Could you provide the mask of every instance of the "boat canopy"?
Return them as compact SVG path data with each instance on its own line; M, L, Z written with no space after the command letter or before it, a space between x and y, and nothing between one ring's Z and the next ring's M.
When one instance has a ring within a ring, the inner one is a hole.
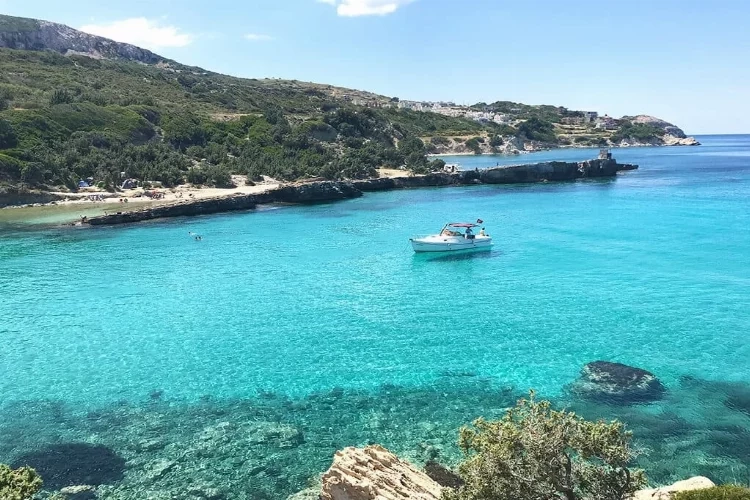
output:
M461 228L466 228L479 227L479 224L471 223L449 223L446 225L450 227Z

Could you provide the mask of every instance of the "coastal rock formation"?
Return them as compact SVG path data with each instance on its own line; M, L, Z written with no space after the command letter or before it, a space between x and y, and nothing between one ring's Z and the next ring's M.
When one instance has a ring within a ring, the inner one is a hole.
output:
M323 181L318 182L304 183L281 187L275 191L276 201L280 202L297 203L311 203L331 201L354 198L362 196L362 192L349 182Z
M662 129L667 134L680 138L685 138L687 137L683 130L676 126L664 120L648 115L638 115L634 116L624 116L621 118L635 124L643 124L653 126Z
M552 162L498 167L482 170L471 170L452 173L441 172L403 177L370 179L350 181L313 181L284 186L256 194L245 194L198 200L187 200L130 211L125 211L89 218L86 222L92 225L131 223L158 218L209 214L255 208L256 204L285 203L298 203L305 204L327 202L361 197L364 192L394 189L481 184L498 184L551 181L569 181L581 178L614 176L618 171L637 169L637 165L619 164L613 159L595 159L581 162Z
M622 404L648 402L659 400L665 392L665 388L655 375L645 370L619 363L604 361L595 361L585 365L578 380L572 384L571 391L578 396L590 399Z
M362 192L351 183L346 182L323 181L285 186L258 194L244 194L190 201L188 200L130 211L125 211L89 218L85 221L92 225L101 225L129 223L161 218L197 215L206 215L216 213L232 211L254 209L258 203L315 203L353 198L361 196Z
M442 487L428 476L407 462L400 459L382 447L375 445L362 448L349 447L336 453L332 466L323 476L322 483L321 500L379 500L383 499L394 500L438 500L441 495Z
M646 489L637 491L633 496L633 500L668 500L672 497L674 493L685 491L697 490L710 488L716 485L710 479L701 476L697 476L686 480L676 482L674 484L653 489Z
M94 225L116 224L129 223L161 218L198 215L202 215L255 208L256 202L254 195L237 195L237 196L213 198L193 201L188 201L145 208L138 210L117 212L101 216L88 218L85 222Z
M82 32L61 24L45 21L0 15L0 47L22 50L32 50L36 51L49 50L68 55L75 54L84 55L98 59L122 59L149 64L165 63L170 61L150 51L125 43L116 42L112 40Z
M664 145L671 146L696 146L701 144L693 137L681 137L668 134L663 135Z
M662 138L655 137L653 141L645 143L637 141L625 141L625 145L630 146L654 145L678 146L683 145L692 146L701 144L695 138L687 136L682 129L664 120L648 115L638 115L636 116L625 116L621 119L627 120L634 124L640 124L649 125L663 130L665 134Z
M479 180L483 183L494 184L519 183L549 181L563 181L584 178L614 176L618 171L637 169L636 165L619 164L613 159L594 159L581 162L561 162L557 161L526 165L505 166L492 168L480 171Z

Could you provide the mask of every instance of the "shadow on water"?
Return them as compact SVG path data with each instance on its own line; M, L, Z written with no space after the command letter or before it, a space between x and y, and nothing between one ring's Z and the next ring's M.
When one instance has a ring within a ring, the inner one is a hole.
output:
M99 485L117 482L123 479L126 465L124 459L105 446L82 443L65 443L51 445L25 454L17 458L12 467L31 466L43 477L44 484L47 488L58 489L68 486L85 485Z
M463 250L451 252L419 253L415 253L413 257L415 262L455 262L495 258L502 255L502 251L489 248L471 250Z

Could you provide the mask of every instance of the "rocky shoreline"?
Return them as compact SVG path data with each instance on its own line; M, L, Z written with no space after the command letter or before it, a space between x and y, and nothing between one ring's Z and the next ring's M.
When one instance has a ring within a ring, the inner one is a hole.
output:
M440 500L444 490L452 486L441 481L442 477L431 473L426 467L424 471L416 466L400 458L379 445L371 445L363 448L348 447L336 453L331 466L321 479L321 486L312 487L291 496L286 500L373 500L382 499L405 500ZM696 476L670 485L656 488L639 490L633 495L633 500L669 500L677 492L705 489L715 486L714 482L704 476ZM444 469L444 473L455 475L448 469Z
M288 203L305 204L325 202L356 198L367 192L414 188L487 184L507 184L558 181L570 181L585 178L611 177L621 171L638 169L638 165L622 164L613 159L595 159L579 162L562 162L558 161L496 167L482 170L464 171L453 173L435 173L405 177L390 177L350 181L316 181L282 186L262 193L236 195L198 200L187 200L169 204L113 213L87 218L81 222L91 225L105 225L124 224L162 218L210 214L233 211L254 209L258 204Z

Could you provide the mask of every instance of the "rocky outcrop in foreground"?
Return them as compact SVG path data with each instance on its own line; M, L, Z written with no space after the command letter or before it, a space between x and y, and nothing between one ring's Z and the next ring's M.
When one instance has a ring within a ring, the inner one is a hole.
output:
M349 447L336 453L332 466L323 476L321 493L316 497L317 489L312 488L291 496L288 500L317 499L326 500L439 500L443 488L435 481L409 463L400 459L381 446L375 445L362 448ZM668 486L639 490L633 495L633 500L670 500L674 493L709 488L716 485L706 477L697 476ZM461 486L458 482L454 486Z
M716 485L710 479L701 476L697 476L686 480L676 482L674 484L653 489L646 489L637 491L634 495L633 500L670 500L673 494L684 491L698 490L710 488Z
M585 365L578 380L572 384L571 391L575 394L585 398L618 404L641 403L655 401L661 399L665 391L663 384L651 372L624 364L606 361L595 361Z
M336 453L332 466L323 476L320 500L439 500L443 487L409 463L400 459L381 446L375 445L363 449L350 447Z

